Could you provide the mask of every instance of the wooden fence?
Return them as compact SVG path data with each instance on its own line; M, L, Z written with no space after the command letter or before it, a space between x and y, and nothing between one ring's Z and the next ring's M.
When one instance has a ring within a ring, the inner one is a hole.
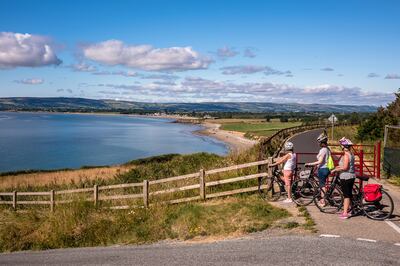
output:
M40 192L20 192L16 191L10 192L0 192L0 204L12 205L15 210L18 205L45 205L50 206L50 210L53 211L56 205L70 203L74 200L57 199L62 195L70 194L91 193L92 195L83 199L86 201L91 201L96 205L102 201L107 201L131 199L142 199L144 208L149 206L149 198L158 195L184 191L191 190L198 190L198 196L180 198L162 202L170 204L202 200L242 193L257 191L260 187L254 186L208 194L206 188L216 186L244 181L252 180L267 176L269 172L259 172L255 174L251 174L227 179L223 179L206 182L206 177L210 175L252 167L266 165L271 162L272 158L267 159L269 160L264 160L243 164L204 171L202 168L199 172L190 174L154 180L145 180L140 183L128 183L113 185L101 186L95 185L90 188L82 188L78 189ZM197 180L195 184L153 191L150 192L150 187L157 184L167 183L182 180L190 180L194 181ZM110 191L124 188L141 188L141 193L129 194L123 194L101 195L106 191ZM29 196L29 199L22 200L17 197ZM127 208L130 206L120 206L115 208ZM8 197L10 200L3 200ZM43 200L44 196L48 200Z

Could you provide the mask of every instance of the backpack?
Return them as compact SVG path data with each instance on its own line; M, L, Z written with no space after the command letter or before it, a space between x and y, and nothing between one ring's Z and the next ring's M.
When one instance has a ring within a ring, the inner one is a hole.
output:
M365 201L370 202L380 201L382 197L381 186L382 185L376 184L368 184L364 186L364 197Z
M330 149L328 149L329 153L327 160L327 167L329 171L333 170L335 167L335 165L333 159L331 155L331 153Z

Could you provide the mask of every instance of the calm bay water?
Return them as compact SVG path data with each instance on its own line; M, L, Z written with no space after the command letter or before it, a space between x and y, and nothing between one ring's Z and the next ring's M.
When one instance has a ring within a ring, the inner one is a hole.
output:
M0 172L30 169L44 169L77 168L83 166L106 165L123 163L134 159L169 153L180 153L185 154L203 151L222 155L227 153L227 148L223 143L208 137L193 135L192 132L199 129L198 126L174 123L167 119L160 119L113 115L50 114L44 113L22 113L0 112Z

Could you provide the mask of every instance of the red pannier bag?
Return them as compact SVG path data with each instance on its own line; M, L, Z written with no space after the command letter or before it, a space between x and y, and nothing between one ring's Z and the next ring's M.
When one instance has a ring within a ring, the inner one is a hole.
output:
M382 197L381 186L382 185L376 184L368 184L364 186L364 197L365 201L369 202L380 201Z

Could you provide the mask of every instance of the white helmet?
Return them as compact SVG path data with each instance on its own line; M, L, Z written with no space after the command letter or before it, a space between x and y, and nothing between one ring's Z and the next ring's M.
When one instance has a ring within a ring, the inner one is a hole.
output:
M353 143L351 142L352 141L344 137L342 137L339 141L340 145L344 146L345 147L349 147L353 145Z
M287 150L293 150L294 145L293 144L293 143L288 141L288 143L287 141L284 145L284 149Z
M317 140L319 143L326 142L328 141L328 137L325 133L321 133L317 138Z

